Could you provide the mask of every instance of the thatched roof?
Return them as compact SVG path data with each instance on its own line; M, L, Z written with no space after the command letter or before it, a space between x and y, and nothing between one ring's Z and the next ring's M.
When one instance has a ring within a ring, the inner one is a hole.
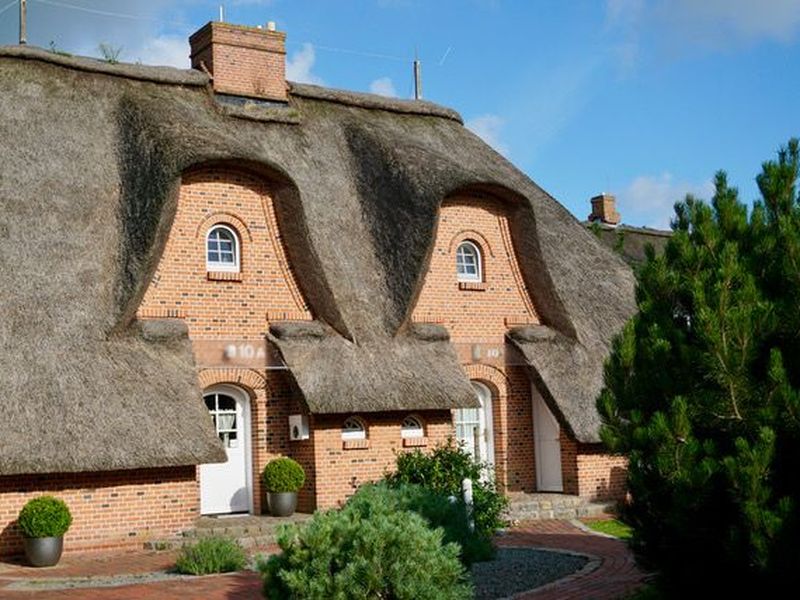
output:
M59 363L68 348L87 348L98 356L113 354L113 332L126 332L160 256L174 212L179 175L192 166L220 161L245 166L272 179L278 221L301 288L317 320L327 328L324 335L273 337L311 405L345 408L329 397L336 370L346 370L370 383L338 393L354 409L385 406L379 396L400 382L402 395L433 396L432 406L463 406L466 375L454 372L452 352L445 341L410 329L409 320L426 271L435 234L438 207L446 196L465 191L488 193L506 202L512 211L510 222L523 273L544 323L591 356L582 372L570 374L578 382L598 381L610 338L634 310L632 274L622 261L600 243L555 200L463 126L457 113L429 103L395 100L292 84L288 108L224 107L214 101L204 75L171 69L108 64L17 48L0 50L0 149L2 156L0 192L6 232L0 238L4 255L19 255L18 238L34 230L38 248L22 262L11 262L10 289L20 291L0 301L18 325L2 324L7 353L27 356L18 366L29 380L43 363ZM48 390L31 400L37 406L86 398L77 376L58 393ZM553 388L543 393L567 426L573 397ZM43 340L45 322L53 344L37 359L32 349ZM117 376L109 372L101 387L106 394ZM80 377L88 380L104 373L87 367ZM132 390L118 387L127 399ZM160 385L170 377L152 378ZM69 228L79 231L65 240ZM515 341L524 351L529 342ZM53 280L70 284L52 287Z
M374 339L362 344L356 344L338 335L331 329L316 321L311 323L297 322L279 323L271 326L270 337L291 370L311 412L327 414L339 413L447 409L480 406L479 401L464 375L445 329L435 325L414 325L406 335L382 339ZM386 368L392 370L387 378Z

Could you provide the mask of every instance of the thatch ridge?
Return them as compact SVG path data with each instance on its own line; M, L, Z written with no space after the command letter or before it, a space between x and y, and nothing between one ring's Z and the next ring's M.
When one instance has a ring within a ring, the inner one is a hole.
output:
M463 124L463 119L459 113L452 109L429 101L392 98L375 94L330 88L309 84L290 82L290 95L310 99L321 100L354 107L387 111L402 114L439 117L456 121Z
M62 54L34 46L0 45L0 57L16 58L28 60L35 60L87 72L114 76L129 79L174 85L205 86L211 81L207 75L196 70L180 69L174 67L145 65L128 63L111 63L99 59Z

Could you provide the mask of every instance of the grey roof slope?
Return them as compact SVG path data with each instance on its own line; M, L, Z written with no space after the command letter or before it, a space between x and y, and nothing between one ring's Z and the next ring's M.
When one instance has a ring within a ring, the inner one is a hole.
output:
M620 254L627 263L634 267L643 264L646 260L646 247L652 246L657 256L663 252L669 239L672 235L672 231L626 225L611 226L603 224L596 225L589 223L585 223L588 229L598 237L602 243Z
M329 330L325 336L273 336L309 403L338 394L336 372L355 366L357 353L371 356L372 392L364 386L348 390L350 407L384 406L375 397L393 384L418 346L426 348L419 361L441 377L423 377L413 393L437 398L435 406L463 406L466 377L437 339L423 342L408 324L432 251L439 205L444 197L463 190L489 193L509 204L512 235L523 273L544 323L587 355L584 362L567 356L569 382L556 382L530 359L542 382L544 397L581 441L597 441L597 433L570 423L577 396L587 383L599 381L611 338L634 310L632 272L551 197L463 126L456 112L433 105L291 84L289 109L220 107L213 99L203 75L170 69L125 66L55 56L38 49L0 49L0 153L0 209L6 234L0 237L8 293L1 298L4 355L14 357L16 377L0 370L0 384L20 395L38 370L60 362L76 348L84 349L97 364L115 360L131 321L160 256L174 214L180 173L195 165L218 161L247 167L272 179L279 225L302 290L316 318ZM189 353L170 345L170 361L155 361L163 374L136 388L117 385L118 373L74 366L70 376L27 397L31 406L0 424L0 440L13 428L26 430L30 444L52 430L36 419L51 404L82 403L123 421L107 397L116 395L125 412L150 410L132 399L149 397L175 373L189 372ZM40 247L20 258L19 242L31 230ZM186 422L203 412L199 394ZM61 441L69 439L76 421L69 417ZM511 339L527 354L531 341ZM122 444L148 444L121 434ZM132 382L143 372L137 365L128 372ZM93 459L106 466L118 463L111 457ZM85 446L102 454L102 443ZM78 233L65 239L65 229Z

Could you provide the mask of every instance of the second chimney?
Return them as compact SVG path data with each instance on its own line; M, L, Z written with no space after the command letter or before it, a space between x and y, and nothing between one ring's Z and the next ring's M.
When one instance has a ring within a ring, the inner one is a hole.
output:
M592 211L587 219L591 222L597 222L610 225L618 225L621 219L620 214L616 211L615 202L615 196L605 193L591 198Z
M216 93L249 98L287 102L287 87L285 75L285 33L269 28L265 29L220 22L209 22L190 37L192 68L209 72L213 79L213 88Z

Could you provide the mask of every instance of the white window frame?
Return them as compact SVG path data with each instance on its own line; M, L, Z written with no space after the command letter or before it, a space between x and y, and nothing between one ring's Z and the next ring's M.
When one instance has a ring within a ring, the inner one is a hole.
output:
M482 254L480 246L477 243L470 240L463 240L458 245L456 249L456 266L457 278L459 282L483 282L482 263ZM468 247L474 252L476 260L476 274L472 274L460 273L458 270L458 256L461 249L466 246Z
M341 433L342 440L362 440L366 439L367 430L365 422L360 417L354 416L349 416L343 423ZM357 424L357 428L353 426Z
M210 272L240 272L240 261L241 247L239 235L235 229L225 224L217 223L210 227L207 232L205 238L205 244L204 248L206 260L206 269ZM209 261L209 252L208 245L211 234L217 229L223 229L230 233L233 239L233 247L234 263L213 262Z
M424 422L417 414L409 414L404 419L401 425L401 438L405 439L416 438L420 438L424 437Z

